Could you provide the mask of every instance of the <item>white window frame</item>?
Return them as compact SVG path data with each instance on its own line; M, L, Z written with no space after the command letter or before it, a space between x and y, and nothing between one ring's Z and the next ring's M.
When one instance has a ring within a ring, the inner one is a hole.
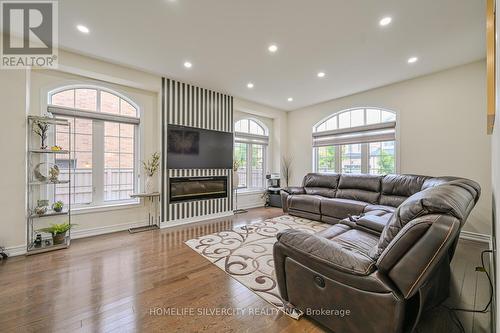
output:
M133 177L134 181L134 192L138 192L139 187L140 167L141 113L141 107L130 98L115 90L104 87L93 85L84 85L78 84L62 86L52 90L47 93L47 110L56 115L85 119L89 119L93 120L92 133L92 199L91 203L85 204L71 204L76 209L87 209L98 210L105 207L116 207L125 206L131 204L139 204L139 199L135 198L105 201L104 198L105 191L104 184L104 156L105 150L104 133L104 122L107 121L134 125L134 161L133 165L134 173ZM54 105L51 104L52 96L63 91L74 89L91 89L96 90L96 110L92 111ZM134 107L137 113L136 117L125 116L101 112L101 92L107 92L122 99Z
M384 108L376 107L355 107L336 112L324 118L313 126L313 133L318 133L317 128L332 118L336 117L336 128L339 129L339 117L342 113L351 112L357 110L363 109L363 123L366 124L367 116L367 109L376 110L388 112L394 114L396 119L395 122L395 138L394 143L395 165L395 173L399 173L400 166L399 121L399 113L396 111ZM369 171L369 143L360 142L361 146L361 173L367 174ZM341 173L341 152L340 145L334 145L335 162L334 165L335 173ZM319 172L319 160L318 147L312 147L313 152L312 157L312 167L315 172ZM343 131L355 133L355 131L349 131L349 127L340 129ZM380 124L384 124L384 122L376 123L373 125ZM367 127L371 125L363 125ZM350 128L356 128L355 126Z
M259 127L263 129L264 135L254 134L243 132L235 131L235 143L247 144L247 154L246 159L247 163L246 168L246 186L239 186L237 190L240 192L251 191L264 190L266 186L266 181L267 159L267 150L269 142L269 132L267 126L257 119L251 118L242 118L235 121L235 125L238 121L246 120L255 122ZM252 154L254 146L262 146L262 184L259 186L252 186L251 182L252 178Z

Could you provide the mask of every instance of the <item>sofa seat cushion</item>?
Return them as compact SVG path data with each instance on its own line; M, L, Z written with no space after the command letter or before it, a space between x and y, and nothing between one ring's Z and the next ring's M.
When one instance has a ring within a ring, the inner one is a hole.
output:
M303 211L318 214L320 214L321 197L312 195L293 195L289 197L288 203L289 209Z
M312 235L299 230L286 230L278 234L278 241L308 256L313 260L318 260L334 268L347 273L365 276L375 272L375 261L370 257L368 253L371 248L376 245L378 241L378 237L356 230L350 229L346 230L344 225L335 225L330 228L330 239L321 235L328 235L325 231Z
M333 198L332 199L326 198L321 198L321 214L324 215L334 217L339 219L343 219L351 215L358 215L362 214L366 206L370 205L365 202L347 199Z

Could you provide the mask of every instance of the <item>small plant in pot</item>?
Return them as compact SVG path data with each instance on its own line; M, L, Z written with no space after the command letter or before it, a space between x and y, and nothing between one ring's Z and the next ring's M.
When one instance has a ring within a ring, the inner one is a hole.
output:
M68 231L75 225L71 225L68 223L63 223L61 224L51 224L51 226L37 230L38 231L52 234L53 244L55 245L64 243L65 238L67 231Z
M52 208L55 212L62 212L64 205L65 204L61 201L55 201L57 202L53 203Z
M143 160L143 167L146 174L145 187L145 192L147 193L151 193L155 192L155 181L153 178L158 170L160 165L160 155L158 152L154 152L148 161L144 162Z

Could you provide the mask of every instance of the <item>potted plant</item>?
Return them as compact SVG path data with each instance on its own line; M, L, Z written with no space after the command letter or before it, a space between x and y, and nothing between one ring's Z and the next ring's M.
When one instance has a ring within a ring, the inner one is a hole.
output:
M160 155L158 152L154 152L148 161L144 162L143 160L143 167L146 174L145 186L144 189L146 193L151 193L155 192L155 182L153 178L157 171L158 171L160 163Z
M57 202L53 203L52 208L55 212L61 212L63 209L64 203L61 201L55 201Z
M69 223L63 223L61 224L51 224L51 226L37 230L38 231L52 234L53 244L55 245L64 243L65 238L67 231L71 229L74 225L70 225Z
M240 166L240 161L236 160L234 160L233 163L233 173L232 175L233 189L237 189L239 185L239 176L237 172Z

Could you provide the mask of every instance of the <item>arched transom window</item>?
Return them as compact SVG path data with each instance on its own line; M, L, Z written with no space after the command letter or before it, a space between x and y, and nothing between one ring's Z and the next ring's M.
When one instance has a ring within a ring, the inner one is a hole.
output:
M341 111L333 114L320 122L313 127L313 138L314 170L318 172L365 173L376 174L396 173L396 115L393 111L377 108L356 108Z
M60 168L62 176L68 177L71 170L73 192L71 196L72 203L78 206L97 206L134 201L130 199L130 194L137 192L138 164L137 154L139 123L139 108L132 100L117 92L103 87L87 86L65 86L52 91L48 95L48 110L59 118L64 118L70 120L72 132L71 137L64 126L56 127L55 136L55 143L62 147L69 147L71 141L71 153L69 158L62 155L56 157L56 163ZM66 187L56 187L56 199L67 203L70 197Z
M239 182L238 189L261 189L265 187L265 176L266 154L266 150L269 140L267 127L259 121L252 119L241 119L236 122L234 126L235 130L234 159L239 164L238 175Z

